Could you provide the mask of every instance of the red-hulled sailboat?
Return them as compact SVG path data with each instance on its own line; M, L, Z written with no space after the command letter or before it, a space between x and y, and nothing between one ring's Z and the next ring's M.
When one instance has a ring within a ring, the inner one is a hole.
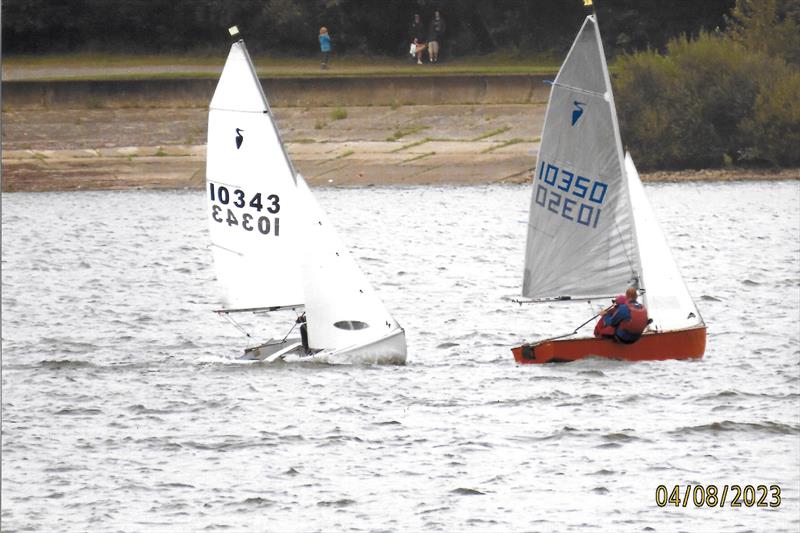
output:
M631 345L579 333L581 328L565 335L523 344L511 350L518 363L566 362L593 356L627 360L653 360L699 358L705 353L706 327L673 259L646 197L639 175L629 154L624 156L606 61L595 16L590 14L586 19L552 86L533 183L522 294L531 302L586 300L607 300L630 286L638 287L641 302L647 306L652 322L642 337Z

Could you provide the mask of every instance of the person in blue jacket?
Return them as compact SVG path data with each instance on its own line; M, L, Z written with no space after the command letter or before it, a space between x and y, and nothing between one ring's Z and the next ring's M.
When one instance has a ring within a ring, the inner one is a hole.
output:
M615 300L615 306L603 313L595 328L595 337L610 338L624 344L632 344L638 340L650 322L646 307L637 301L638 293L635 287L630 287L626 292L625 296L618 296Z
M319 67L323 70L328 69L328 63L329 57L331 50L331 40L326 27L321 27L319 33L319 38L320 48L322 55L321 66Z

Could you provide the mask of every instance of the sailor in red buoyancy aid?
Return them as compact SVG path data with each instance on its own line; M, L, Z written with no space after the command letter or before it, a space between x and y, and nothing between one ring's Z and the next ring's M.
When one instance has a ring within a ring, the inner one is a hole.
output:
M639 339L649 323L648 313L646 307L637 301L637 291L635 287L630 287L626 292L626 296L618 296L613 307L603 312L600 319L595 327L594 333L595 337L610 338L625 344L632 344Z

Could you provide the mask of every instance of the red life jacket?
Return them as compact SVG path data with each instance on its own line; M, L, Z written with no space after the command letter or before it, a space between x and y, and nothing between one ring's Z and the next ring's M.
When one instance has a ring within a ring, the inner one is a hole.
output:
M646 307L636 302L629 302L628 306L631 316L630 320L621 323L618 327L623 330L631 336L637 338L643 333L648 324L649 317Z

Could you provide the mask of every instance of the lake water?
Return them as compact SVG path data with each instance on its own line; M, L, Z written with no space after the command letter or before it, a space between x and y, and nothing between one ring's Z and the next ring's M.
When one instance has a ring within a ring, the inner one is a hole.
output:
M3 531L202 530L335 531L670 531L681 530L798 531L800 524L800 186L797 182L647 184L648 195L708 326L708 348L702 361L638 363L589 360L569 364L516 366L509 348L523 341L569 331L595 313L585 303L576 308L519 306L506 298L519 295L530 188L521 186L324 189L315 192L384 301L407 331L409 356L406 366L251 364L235 360L249 340L211 311L221 304L208 250L203 191L4 194L2 200L2 524ZM656 487L678 485L780 485L782 502L777 508L656 506ZM285 334L292 316L245 319L243 325L256 339Z

